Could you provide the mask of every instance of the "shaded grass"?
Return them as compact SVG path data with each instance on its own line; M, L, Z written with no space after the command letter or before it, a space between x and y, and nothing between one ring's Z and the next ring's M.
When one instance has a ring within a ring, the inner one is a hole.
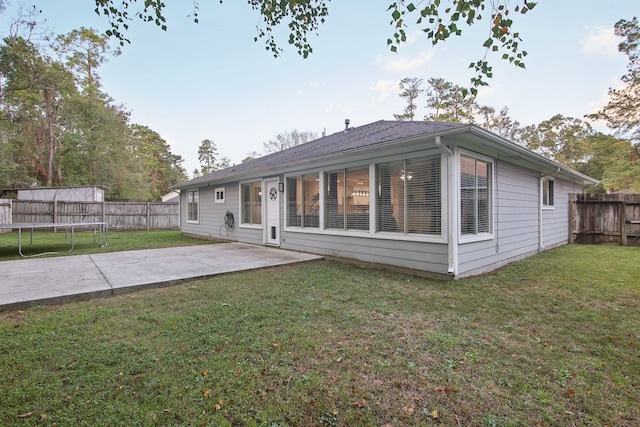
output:
M555 249L482 277L446 283L336 263L323 262L240 273L92 301L0 313L1 425L222 425L273 426L446 425L518 426L533 425L638 425L640 421L640 268L640 250L626 247L573 245Z
M31 240L29 231L22 231L22 249L25 256L45 252L60 252L53 256L64 256L144 249L170 247L213 243L213 241L198 238L182 234L180 230L134 231L109 231L108 238L108 245L101 248L98 244L94 244L94 233L85 231L75 233L75 249L69 253L70 245L65 242L65 232L63 231L53 232L34 231L32 244L28 246ZM0 261L22 259L18 253L18 232L0 234ZM103 232L102 239L104 244L105 236ZM71 237L69 232L68 241Z

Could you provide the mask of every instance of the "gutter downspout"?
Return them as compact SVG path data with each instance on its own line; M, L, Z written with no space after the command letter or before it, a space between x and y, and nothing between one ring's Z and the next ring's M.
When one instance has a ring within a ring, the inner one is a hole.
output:
M539 214L538 223L538 231L539 251L545 250L546 248L543 241L543 199L542 201L543 190L542 183L544 179L560 172L560 167L558 167L556 171L552 173L540 176L539 181L539 205L538 216Z
M447 214L448 244L448 273L455 277L458 272L458 258L457 229L457 214L456 216L457 196L454 168L454 161L455 157L453 152L446 146L442 144L442 136L435 136L435 145L447 156Z

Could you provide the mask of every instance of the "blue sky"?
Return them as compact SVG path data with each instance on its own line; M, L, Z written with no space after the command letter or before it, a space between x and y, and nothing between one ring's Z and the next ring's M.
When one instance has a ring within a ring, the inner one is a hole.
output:
M286 131L297 130L331 134L344 129L344 120L348 118L354 127L383 119L392 121L394 113L401 113L406 105L399 96L398 82L405 77L429 78L440 77L462 86L468 86L472 73L466 66L484 55L482 43L487 37L487 20L472 29L463 27L463 36L434 47L419 31L410 31L408 42L396 54L389 51L385 42L392 33L387 0L347 1L335 0L329 4L329 17L311 40L314 52L308 59L303 59L280 38L284 52L280 58L274 58L261 41L253 42L259 17L244 1L200 0L200 24L194 24L188 16L192 2L167 1L168 29L165 33L154 25L133 21L127 34L132 43L123 47L121 55L112 59L99 70L104 91L130 111L132 122L145 125L158 132L185 161L183 165L190 174L198 166L197 149L203 139L211 139L216 143L219 153L238 164L251 151L263 152L263 143ZM489 87L480 89L478 103L496 108L509 107L511 117L523 125L536 124L557 114L580 118L605 104L609 87L619 86L627 64L627 57L617 52L618 39L613 35L613 26L620 19L631 19L640 13L639 0L542 0L530 14L516 18L515 23L523 39L522 45L529 54L525 60L527 70L516 69L489 52L495 72ZM37 4L52 33L59 34L84 26L102 32L109 28L107 20L94 14L94 0L26 0L25 5ZM2 17L2 28L7 28L7 21L19 3L13 0ZM427 113L424 96L417 115L422 117Z

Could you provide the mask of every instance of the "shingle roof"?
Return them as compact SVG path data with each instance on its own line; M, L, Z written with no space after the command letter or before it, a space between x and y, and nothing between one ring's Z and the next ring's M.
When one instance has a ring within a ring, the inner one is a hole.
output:
M464 127L469 126L458 123L450 123L427 121L389 121L381 120L376 122L342 131L262 157L221 170L175 185L173 188L189 187L201 183L220 179L252 170L262 170L270 168L283 167L292 163L321 157L388 142L425 134L432 134L452 129L458 127Z

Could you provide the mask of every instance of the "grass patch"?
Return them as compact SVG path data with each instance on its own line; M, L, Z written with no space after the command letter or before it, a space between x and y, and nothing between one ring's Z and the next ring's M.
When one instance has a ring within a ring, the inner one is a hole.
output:
M258 426L465 425L492 426L569 425L640 425L640 252L637 248L572 245L554 249L486 276L447 283L331 262L313 263L226 275L176 286L63 305L0 313L0 397L0 425L235 425Z
M109 231L108 246L101 248L94 242L94 232L75 232L75 249L71 252L67 252L71 246L65 242L65 230L54 233L53 232L33 231L33 242L29 247L30 237L30 231L22 231L22 250L25 255L35 254L43 252L58 252L55 256L77 255L110 252L169 247L203 244L210 244L214 241L197 238L182 234L180 230L138 231ZM0 261L22 259L18 253L18 232L0 234ZM103 233L103 243L105 238Z

